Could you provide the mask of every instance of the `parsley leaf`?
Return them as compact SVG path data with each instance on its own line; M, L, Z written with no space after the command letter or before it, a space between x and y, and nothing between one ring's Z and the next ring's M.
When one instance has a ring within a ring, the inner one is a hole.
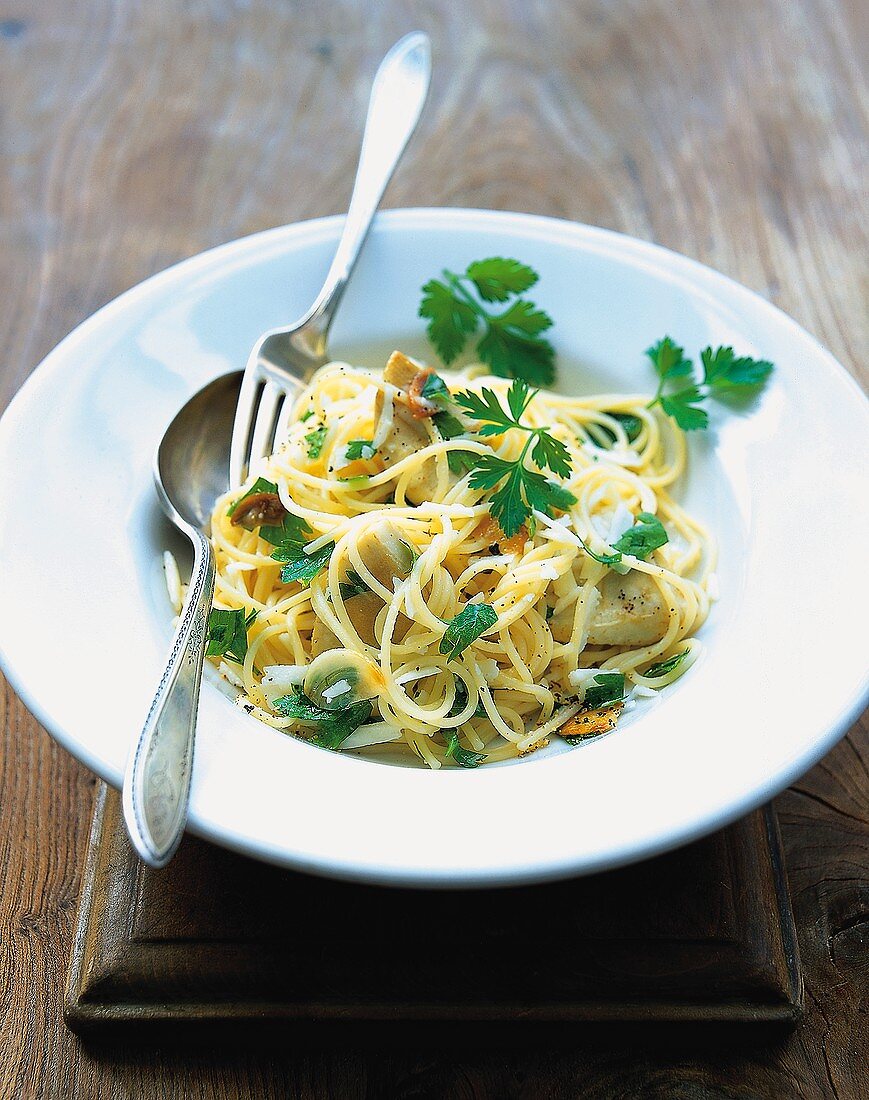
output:
M465 748L460 744L458 731L451 731L447 737L446 757L454 759L459 766L466 768L474 768L480 765L486 758L486 754L479 753Z
M710 345L701 351L701 360L704 370L704 381L714 391L752 390L762 385L774 368L771 362L763 360L755 360L749 357L736 357L732 347L719 346L714 352Z
M526 299L517 297L499 314L486 307L493 303L506 303L511 297L522 293L537 282L539 276L530 267L512 259L493 257L470 264L462 275L444 269L441 279L432 279L423 286L419 315L428 320L427 335L445 363L449 364L462 352L469 338L483 328L483 334L476 347L476 355L496 374L506 377L520 377L536 384L549 385L554 381L554 348L542 335L553 323L549 315Z
M651 360L660 377L664 379L691 375L693 371L692 361L684 357L684 349L676 344L668 335L654 344L644 352Z
M564 443L560 440L541 430L538 434L532 452L531 458L541 468L548 468L559 477L566 478L570 476L571 468L569 453Z
M705 347L700 354L703 370L702 382L694 380L693 363L684 356L684 350L666 336L646 351L659 375L659 384L655 395L648 407L658 404L667 415L672 417L684 431L705 429L709 422L708 413L698 405L707 397L722 399L737 396L749 396L764 384L774 368L771 362L745 356L737 358L731 346ZM668 383L674 379L688 382L675 392L666 392Z
M369 591L369 588L356 571L349 569L345 581L339 583L339 590L341 598L346 601L356 595Z
M447 454L448 465L451 472L457 476L461 477L466 473L474 469L480 456L474 452L463 450L449 451Z
M635 442L642 429L643 423L641 419L633 414L609 411L605 414L621 423L629 443ZM602 425L597 425L598 429L606 434L611 443L615 443L616 437L612 430Z
M495 626L498 620L497 614L492 606L484 603L465 604L461 612L450 621L439 645L439 652L444 655L448 655L450 659L455 659L477 639Z
M565 512L569 510L577 501L576 496L571 492L562 486L548 479L547 478L548 494L548 508L540 509L551 515L551 512L547 509L553 509Z
M643 561L656 549L666 544L669 540L666 530L655 515L645 512L640 512L637 517L637 523L620 537L613 545L613 549L625 554L629 554Z
M363 459L367 460L373 457L377 452L378 448L375 447L372 440L365 440L358 439L349 441L346 447L346 456L348 461Z
M327 429L326 425L321 425L305 435L305 440L307 444L307 452L309 459L315 459L320 456L325 440Z
M315 744L336 751L351 732L368 721L372 712L371 701L363 701L338 711L325 710L317 706L303 692L299 691L291 695L284 696L274 700L273 707L279 714L316 727L314 734L310 740Z
M427 376L421 390L421 397L440 405L444 406L450 402L451 397L450 392L446 384L441 377L434 372L430 372Z
M448 713L447 717L453 717L457 715L466 707L468 699L468 692L464 681L459 677L455 677L455 696L453 705ZM486 717L486 712L482 702L479 702L474 712L474 717Z
M652 665L642 675L651 678L662 677L677 668L687 656L689 649L685 649L666 660Z
M466 434L465 426L455 416L448 412L444 411L436 414L431 418L442 438L448 440Z
M704 396L696 385L692 385L668 395L662 395L659 400L663 411L674 419L683 430L705 429L708 425L708 413L703 409L698 407L698 403L703 400Z
M583 704L586 709L597 709L621 701L624 695L625 679L624 674L614 672L612 673L600 673L593 678L592 685L586 688L584 696Z
M503 302L512 294L521 293L531 288L538 280L538 275L533 269L515 260L496 257L471 263L466 270L467 277L473 281L480 296L487 302Z
M288 542L276 547L271 556L274 560L285 563L281 571L281 581L285 584L297 581L307 586L327 564L336 544L331 540L312 554L306 554L301 544Z
M476 331L478 324L478 315L473 303L469 303L456 297L450 287L438 280L432 279L422 287L423 296L419 309L419 316L430 319L426 333L442 359L448 366L459 354L465 345L467 337Z
M228 610L212 608L209 614L206 656L219 656L232 659L240 663L244 662L248 647L247 631L258 614L255 610L246 616L243 609Z
M490 490L503 483L491 497L490 511L507 537L515 535L536 509L550 515L553 509L564 509L575 502L575 497L567 490L525 466L525 459L530 450L532 460L542 469L548 468L563 478L570 474L570 459L565 444L549 434L547 427L533 428L521 422L521 417L536 394L523 379L514 379L507 394L507 410L502 406L496 394L491 389L483 388L480 393L469 392L456 394L455 401L471 416L482 423L477 433L483 437L503 434L506 430L517 429L528 433L528 440L519 458L512 462L495 455L478 455L469 483L471 488Z
M494 319L488 330L477 346L477 353L481 361L487 364L494 374L504 377L523 377L539 385L552 385L555 378L554 360L555 354L553 346L547 341L523 335L516 325L501 326Z

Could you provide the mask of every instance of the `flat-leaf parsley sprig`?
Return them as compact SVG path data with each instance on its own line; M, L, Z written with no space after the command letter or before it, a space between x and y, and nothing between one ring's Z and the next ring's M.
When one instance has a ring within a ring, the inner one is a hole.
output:
M422 288L423 297L419 309L419 316L428 319L427 335L447 366L462 352L468 340L482 328L483 334L476 346L476 354L497 376L527 379L532 384L548 386L554 383L554 347L542 334L554 324L549 315L529 300L519 296L535 284L539 277L533 269L514 259L493 257L472 263L461 275L444 268L441 279L431 279ZM500 313L486 307L493 303L504 304L512 298L510 304Z
M675 343L668 335L646 350L659 376L659 384L655 395L648 407L658 406L684 430L706 429L709 421L708 413L699 405L707 397L749 396L763 386L773 369L773 364L765 360L756 360L748 356L736 357L732 347L720 346L714 350L708 345L700 354L704 378L698 383L694 377L694 365L684 354L684 349ZM686 383L675 390L671 388L670 383Z
M547 469L562 479L569 477L571 469L569 453L562 441L549 434L549 427L533 427L521 422L521 418L538 391L531 390L524 379L516 378L507 393L507 410L491 389L483 388L480 393L464 392L454 394L454 400L463 410L480 423L477 434L483 437L500 435L509 430L519 430L527 433L528 437L518 459L511 461L496 455L474 455L475 467L470 475L469 486L474 489L496 489L490 499L490 512L508 538L517 533L536 509L550 515L554 508L567 509L577 499L562 486L547 479L541 471ZM540 470L536 471L525 465L528 453Z

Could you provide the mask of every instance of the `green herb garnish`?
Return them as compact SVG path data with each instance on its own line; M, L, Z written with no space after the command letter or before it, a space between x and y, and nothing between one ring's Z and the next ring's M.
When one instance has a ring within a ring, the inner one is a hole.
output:
M527 299L517 297L538 282L538 275L533 269L512 259L495 257L470 264L462 275L444 269L441 279L432 279L423 286L419 315L428 319L427 333L445 364L450 364L463 350L469 338L475 335L482 325L483 333L476 346L476 355L498 375L525 379L536 385L551 385L554 380L554 347L540 335L552 326L551 317ZM511 298L515 298L500 314L488 309L483 303L505 303Z
M650 666L643 674L645 677L652 678L662 677L677 668L687 656L689 652L688 648L662 662L656 663Z
M286 584L297 581L307 586L327 564L335 546L335 542L329 541L319 549L310 554L305 553L303 546L296 542L286 542L276 548L271 556L274 560L285 563L281 571L281 581Z
M474 452L463 450L449 451L447 454L448 465L451 472L457 476L461 477L466 473L475 469L481 456Z
M719 346L714 352L710 345L700 352L704 378L698 383L694 378L694 367L692 361L685 357L683 348L677 345L668 335L645 351L659 375L659 384L655 395L648 407L658 404L684 430L706 429L709 421L708 413L699 405L707 397L723 398L737 396L749 396L763 385L774 368L772 362L736 356L731 346ZM670 389L670 383L683 381L687 383L676 390Z
M421 396L429 401L442 406L446 406L450 402L451 396L449 389L443 379L433 371L427 375L421 390Z
M345 452L348 461L363 459L366 460L373 458L378 449L374 445L372 440L364 440L359 439L352 440L347 444Z
M586 688L583 703L585 709L597 709L608 706L621 701L624 696L625 678L623 673L600 673L594 677L592 685Z
M455 677L455 695L453 705L448 713L447 717L453 717L465 709L468 699L468 692L464 681L459 677ZM475 717L486 717L485 706L479 701L473 715Z
M246 615L243 609L228 610L212 608L209 614L206 656L218 656L231 659L241 664L244 662L248 647L247 631L257 616L257 612L253 611Z
M431 418L442 438L447 440L465 435L468 431L463 424L451 413L445 411L436 414Z
M480 394L470 392L455 394L455 400L468 414L481 423L478 433L482 437L498 435L514 429L529 433L526 443L518 460L510 461L495 455L476 455L475 467L468 484L475 489L494 489L503 482L490 498L490 511L507 537L516 534L536 509L550 516L554 508L561 510L576 502L572 493L524 465L527 454L541 469L548 468L558 476L567 477L570 473L570 456L564 444L550 434L547 427L533 428L521 422L521 418L537 391L531 391L524 379L518 378L513 381L507 396L508 409L503 408L493 390L483 388Z
M598 554L591 549L581 537L577 536L585 552L595 560L602 564L614 566L621 562L624 553L645 561L650 553L669 541L666 530L655 515L641 511L637 517L637 523L613 543L613 554ZM617 571L628 572L627 567Z
M349 569L345 581L339 583L339 591L342 599L346 601L356 595L369 591L368 587L356 571Z
M643 421L634 414L607 411L606 415L619 422L624 430L629 443L633 442L638 438L643 426ZM595 426L606 435L612 445L616 442L616 437L612 430L600 423Z
M307 452L309 459L315 459L320 456L325 440L328 428L324 425L320 425L304 436L307 446Z
M446 758L453 758L459 766L466 768L477 768L486 758L486 754L476 752L465 748L460 744L458 731L451 731L447 736Z
M315 704L301 691L275 699L272 708L283 716L293 718L302 723L315 726L315 731L310 740L317 745L336 751L343 742L356 728L366 723L371 716L372 708L370 701L364 701L353 704L342 710L335 711L322 709Z
M477 639L496 625L498 618L493 606L483 603L469 603L448 623L446 631L440 641L439 652L444 655L448 655L450 659L456 659Z
M655 515L645 512L640 512L637 517L637 523L620 537L613 545L613 549L622 553L631 555L641 560L646 560L654 550L666 544L669 540L666 530Z

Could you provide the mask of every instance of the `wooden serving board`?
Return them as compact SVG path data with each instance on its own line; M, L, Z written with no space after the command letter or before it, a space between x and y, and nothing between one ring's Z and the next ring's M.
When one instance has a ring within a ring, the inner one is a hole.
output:
M776 826L771 810L758 811L726 829L681 850L618 871L560 883L489 891L411 891L337 883L263 865L187 836L170 867L156 872L139 863L126 840L117 793L104 787L97 798L66 998L66 1020L77 1031L112 1025L170 1022L357 1021L708 1021L792 1023L800 1017L802 987Z

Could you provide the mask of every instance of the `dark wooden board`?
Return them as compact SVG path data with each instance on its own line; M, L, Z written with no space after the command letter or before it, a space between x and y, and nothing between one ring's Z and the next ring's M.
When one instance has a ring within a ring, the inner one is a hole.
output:
M450 1L250 0L0 0L0 409L54 344L105 302L151 273L204 248L271 225L342 211L349 194L368 83L379 56L401 33L420 27L432 33L435 51L435 86L420 129L387 196L387 205L464 205L514 209L579 219L659 242L720 269L788 311L866 383L869 318L865 306L867 241L866 0L536 0L458 5ZM264 1051L222 1041L193 1053L187 1040L134 1049L119 1041L101 1054L82 1048L63 1023L63 995L92 810L93 776L49 739L0 677L0 1096L61 1100L331 1097L592 1097L865 1098L869 836L869 741L865 717L823 761L776 801L806 984L805 1020L783 1041L699 1049L680 1036L669 1045L575 1031L567 1049L554 1050L544 1039L433 1054L411 1043L374 1054L347 1042L319 1054L285 1041ZM62 569L62 539L50 564Z
M154 872L137 861L124 832L118 794L102 786L96 805L67 995L66 1017L75 1028L148 1021L427 1021L602 1021L795 1023L801 1011L801 988L792 921L773 814L759 811L718 834L646 863L593 877L535 887L481 891L400 890L333 882L264 865L188 837L170 867Z

